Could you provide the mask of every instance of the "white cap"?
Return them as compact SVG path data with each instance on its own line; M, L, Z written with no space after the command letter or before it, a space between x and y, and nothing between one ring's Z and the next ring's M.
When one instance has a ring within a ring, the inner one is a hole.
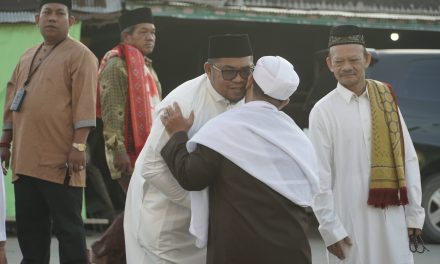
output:
M265 56L259 59L257 63L253 72L253 78L258 85L263 91L267 95L273 98L280 100L285 100L289 98L296 90L299 84L299 78L297 74L294 70L293 65L285 59L279 56Z

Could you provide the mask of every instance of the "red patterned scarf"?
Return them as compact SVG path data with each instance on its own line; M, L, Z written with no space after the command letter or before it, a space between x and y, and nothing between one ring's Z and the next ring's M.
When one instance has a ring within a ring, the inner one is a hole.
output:
M152 114L154 110L154 106L152 103L152 97L158 97L158 91L152 76L145 65L145 60L143 54L136 48L128 44L120 44L105 54L100 66L99 73L105 66L107 61L112 57L117 56L124 59L127 67L128 83L128 87L127 102L125 106L124 139L125 146L133 166L145 143L150 131L153 119ZM98 84L97 116L101 118L101 109L99 97L99 86Z

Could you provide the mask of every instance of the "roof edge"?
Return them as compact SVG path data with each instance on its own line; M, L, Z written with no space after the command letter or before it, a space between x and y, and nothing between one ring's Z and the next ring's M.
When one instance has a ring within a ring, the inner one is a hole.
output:
M381 13L364 13L324 10L308 10L290 9L230 6L220 7L184 4L180 3L176 4L163 4L157 3L149 5L152 9L155 16L162 17L171 17L181 19L223 20L274 23L277 23L330 26L344 24L352 24L367 28L375 28L399 30L407 30L440 31L440 16L416 15L412 15ZM146 5L127 3L127 9L132 9L144 6Z

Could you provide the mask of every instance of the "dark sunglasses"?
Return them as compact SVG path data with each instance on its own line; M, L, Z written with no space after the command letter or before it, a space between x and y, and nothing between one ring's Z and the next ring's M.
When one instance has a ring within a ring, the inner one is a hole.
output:
M212 68L221 72L222 76L223 79L229 81L230 81L236 78L237 74L239 74L242 79L247 80L247 79L251 74L253 72L254 66L245 67L239 70L229 69L221 69L217 66L215 64L211 64Z

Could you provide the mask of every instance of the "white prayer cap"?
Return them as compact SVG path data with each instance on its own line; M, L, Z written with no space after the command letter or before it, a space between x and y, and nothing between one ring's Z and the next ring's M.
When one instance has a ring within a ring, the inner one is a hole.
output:
M299 78L292 64L283 58L279 56L265 56L259 59L257 63L253 72L253 78L258 85L263 91L267 95L273 98L280 100L285 100L289 98L296 90L299 84Z

